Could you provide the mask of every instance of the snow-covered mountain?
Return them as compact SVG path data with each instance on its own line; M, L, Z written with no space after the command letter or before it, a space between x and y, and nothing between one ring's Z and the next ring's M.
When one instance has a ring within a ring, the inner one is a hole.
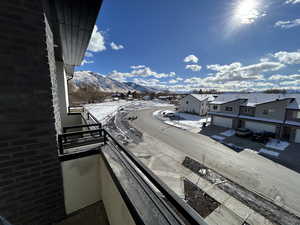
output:
M155 92L159 92L159 90L151 87L147 87L142 85L137 84L133 82L125 82L127 83L123 83L137 91L146 93Z
M153 88L140 85L137 84L132 82L125 83L121 82L118 81L94 72L90 71L76 71L72 80L71 81L75 87L76 88L84 87L86 85L90 85L96 87L101 91L106 92L118 92L125 93L129 91L145 92L149 93L150 92L155 92L159 91Z

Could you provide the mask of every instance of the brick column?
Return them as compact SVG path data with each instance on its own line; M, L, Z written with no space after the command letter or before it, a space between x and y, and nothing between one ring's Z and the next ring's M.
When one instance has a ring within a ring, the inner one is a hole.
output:
M56 91L56 75L52 33L44 17L42 1L38 0L6 0L0 2L0 125L0 215L6 217L12 224L33 225L49 224L62 218L65 213L61 171L61 167L58 159L56 138L57 132L60 132L61 127Z

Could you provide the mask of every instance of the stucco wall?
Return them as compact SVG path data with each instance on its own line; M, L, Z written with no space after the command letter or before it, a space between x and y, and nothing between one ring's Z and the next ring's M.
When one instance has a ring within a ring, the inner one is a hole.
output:
M135 223L129 211L118 190L102 158L100 158L101 172L101 193L104 204L109 221L110 225L135 225Z
M56 65L57 83L57 94L59 105L59 111L61 119L61 126L63 127L75 125L80 125L81 123L81 119L80 115L68 115L68 105L69 107L68 98L68 93L67 84L64 66L64 63L60 61L56 61Z
M65 201L66 213L69 214L75 211L90 205L101 200L101 181L100 158L99 154L87 157L81 158L68 161L62 163L63 180Z

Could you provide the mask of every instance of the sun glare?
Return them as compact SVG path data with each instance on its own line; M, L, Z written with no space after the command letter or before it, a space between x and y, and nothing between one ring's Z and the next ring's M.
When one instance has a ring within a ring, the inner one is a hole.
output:
M241 24L250 24L254 22L259 17L264 16L264 12L263 14L260 10L260 7L259 0L239 0L236 4L234 11L234 18L236 23Z

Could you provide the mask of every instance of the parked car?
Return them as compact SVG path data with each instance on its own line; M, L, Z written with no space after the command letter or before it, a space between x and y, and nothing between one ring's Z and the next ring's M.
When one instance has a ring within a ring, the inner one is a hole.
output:
M133 120L137 119L137 116L131 116L127 118L129 119L127 120Z
M265 144L268 142L269 138L268 135L267 137L265 132L260 132L258 133L254 133L252 137L252 140L258 142Z
M236 131L236 135L242 137L248 137L252 135L252 131L246 128L238 128Z
M175 113L167 113L166 116L170 118L174 118L175 117Z
M271 138L275 138L275 133L271 132L264 132L264 136Z

